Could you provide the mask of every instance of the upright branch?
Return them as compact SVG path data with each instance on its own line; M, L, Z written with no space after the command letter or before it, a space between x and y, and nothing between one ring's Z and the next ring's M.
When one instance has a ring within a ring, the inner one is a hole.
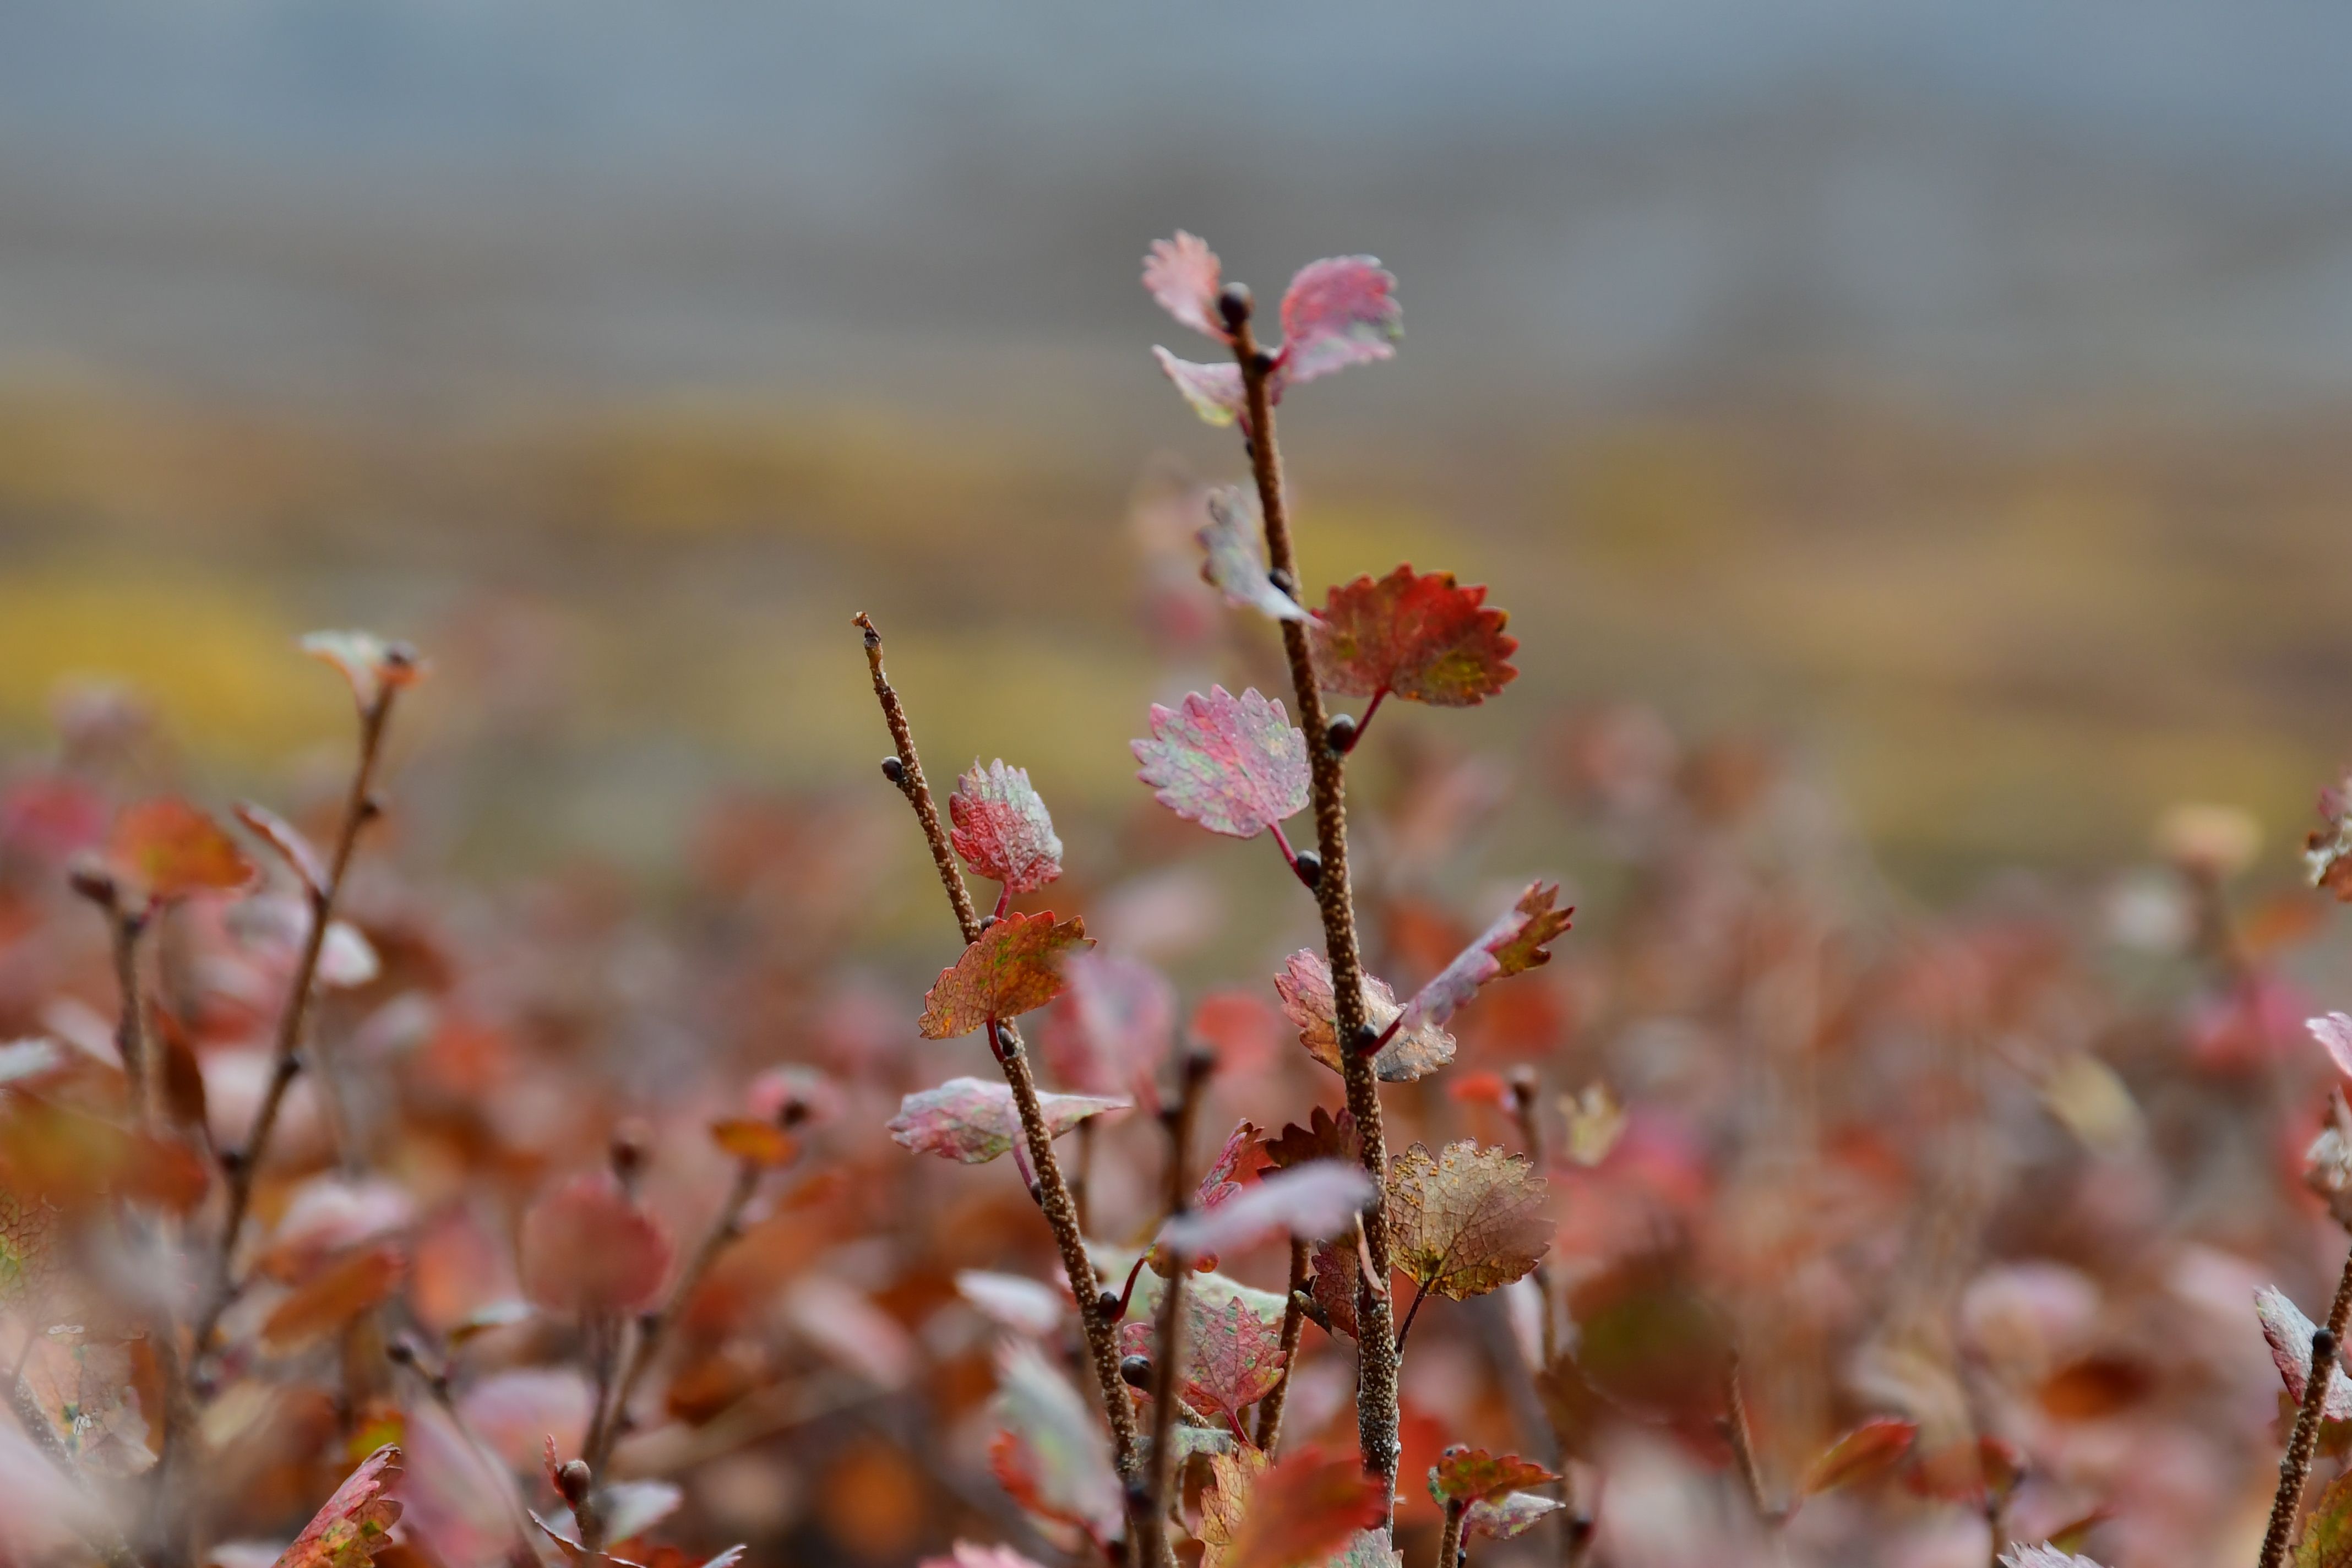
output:
M361 831L380 811L373 785L390 712L401 682L381 679L362 703L359 752L332 850L323 875L306 883L310 916L278 1022L273 1050L273 1071L242 1148L226 1152L227 1210L215 1262L215 1276L211 1295L196 1321L193 1353L203 1356L234 1293L232 1261L249 1212L255 1185L290 1085L299 1070L300 1052L324 944Z
M1439 1545L1435 1560L1435 1568L1454 1568L1462 1555L1463 1528L1467 1503L1460 1498L1447 1498L1444 1504L1444 1518Z
M1307 735L1319 868L1314 884L1331 974L1338 1038L1343 1045L1340 1056L1348 1105L1359 1131L1361 1163L1379 1192L1384 1190L1388 1158L1372 1055L1363 1047L1380 1037L1367 1016L1348 864L1343 753L1331 743L1330 724L1315 672L1307 623L1286 619L1280 626L1300 722ZM1363 1215L1370 1278L1360 1294L1359 1437L1365 1466L1393 1489L1398 1466L1398 1367L1391 1299L1384 1288L1390 1272L1391 1237L1385 1205L1375 1202ZM1229 285L1217 299L1242 377L1248 447L1263 520L1270 574L1277 584L1296 598L1300 582L1286 509L1270 383L1277 363L1255 341L1249 292Z
M1287 1391L1304 1332L1306 1293L1311 1281L1309 1243L1293 1237L1289 1243L1289 1265L1280 1342L1283 1373L1258 1405L1255 1441L1259 1448L1269 1455L1276 1453L1279 1441Z
M2260 1568L2282 1568L2301 1506L2313 1461L2326 1395L2336 1376L2336 1355L2352 1316L2352 1251L2348 1254L2326 1321L2312 1335L2310 1369L2287 1450L2280 1465L2280 1479L2259 1560Z
M1041 1209L1055 1238L1076 1308L1122 1477L1132 1480L1139 1476L1140 1447L1133 1409L1119 1373L1120 1360L1114 1319L1106 1310L1071 1194L1058 1160L1021 1037L1009 1020L991 1025L991 1044L1013 1095ZM868 616L861 611L854 619L862 631L875 693L897 750L884 763L884 774L906 796L919 821L966 944L982 935L982 921L969 893L924 774L904 707L885 672L882 637Z
M1132 1568L1154 1568L1171 1560L1167 1541L1168 1499L1175 1479L1171 1438L1181 1383L1178 1371L1184 1353L1182 1297L1192 1266L1189 1257L1171 1258L1153 1336L1152 1414L1148 1477L1142 1498L1134 1510L1139 1546ZM1190 1199L1186 1161L1200 1098L1214 1058L1202 1050L1184 1052L1180 1068L1181 1080L1174 1102L1164 1111L1170 1137L1166 1209L1171 1218L1185 1214Z

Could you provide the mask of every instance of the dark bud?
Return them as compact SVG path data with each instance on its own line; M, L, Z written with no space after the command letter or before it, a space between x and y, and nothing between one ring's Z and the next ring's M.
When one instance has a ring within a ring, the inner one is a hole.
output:
M373 821L383 816L387 810L383 798L372 791L361 801L360 813L362 821Z
M877 629L869 623L864 626L862 635L864 646L869 649L879 647L882 640Z
M385 1348L388 1359L396 1364L404 1366L415 1366L418 1360L418 1352L415 1342L404 1334L394 1338Z
M1328 1316L1323 1306L1305 1290L1292 1292L1291 1302L1306 1319L1328 1333L1333 1332Z
M1138 1513L1149 1507L1150 1500L1150 1485L1147 1475L1139 1473L1127 1479L1122 1486L1126 1503L1130 1514ZM1130 1560L1127 1568L1134 1568Z
M574 1458L565 1463L557 1470L555 1478L558 1490L567 1502L576 1510L587 1502L593 1489L593 1474L583 1459Z
M2336 1348L2336 1336L2323 1325L2315 1331L2313 1336L2312 1348L2315 1364L2334 1354Z
M1128 1385L1139 1389L1148 1389L1151 1384L1153 1369L1150 1357L1141 1354L1130 1354L1123 1358L1119 1366L1121 1378Z
M786 1128L795 1127L807 1121L811 1113L809 1104L796 1094L787 1098L779 1108L776 1118L779 1124Z
M1028 1186L1028 1192L1033 1203L1042 1206L1043 1189L1041 1183L1032 1182Z
M1268 572L1269 581L1276 587L1295 600L1297 595L1297 584L1294 574L1286 568L1275 568Z
M1114 1319L1120 1314L1123 1303L1120 1295L1115 1291L1105 1290L1097 1297L1097 1314L1106 1320Z
M113 874L95 855L86 853L76 857L68 871L68 883L75 893L102 907L111 909L118 900L118 885Z
M1222 288L1216 302L1218 315L1229 331L1236 331L1250 320L1254 310L1254 299L1251 291L1245 285L1232 281Z
M1296 856L1293 868L1299 881L1311 891L1318 888L1323 865L1319 854L1313 850L1303 850Z
M623 1122L614 1131L608 1150L613 1172L625 1186L633 1183L641 1173L646 1160L648 1129L641 1122L633 1118Z
M387 668L402 672L414 671L418 666L421 658L415 647L404 641L393 641L383 647L382 661Z
M227 1148L220 1151L218 1159L225 1174L234 1177L244 1166L246 1157L240 1149Z
M1261 347L1254 356L1253 366L1261 375L1270 375L1276 366L1277 356L1272 352Z
M1532 1066L1523 1064L1511 1070L1507 1081L1517 1108L1523 1110L1535 1102L1538 1085L1537 1073Z
M998 922L998 917L992 913L982 918L979 924L980 932L984 933Z
M1203 1045L1194 1043L1187 1046L1181 1057L1181 1069L1188 1081L1196 1083L1206 1079L1213 1073L1217 1064L1217 1057L1213 1049Z
M1333 753L1345 756L1353 751L1359 732L1358 721L1353 716L1343 713L1335 716L1330 720L1327 731L1327 745Z
M1368 1021L1359 1026L1353 1036L1352 1043L1359 1055L1369 1055L1378 1047L1381 1031Z
M898 755L892 754L882 759L880 765L883 775L892 785L903 789L906 784L906 773L903 763Z

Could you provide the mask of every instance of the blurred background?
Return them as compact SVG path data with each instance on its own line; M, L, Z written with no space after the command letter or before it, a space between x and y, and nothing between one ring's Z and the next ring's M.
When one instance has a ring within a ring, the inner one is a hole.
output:
M340 693L286 650L311 625L353 622L415 637L450 671L414 722L478 742L445 833L459 863L499 873L587 857L660 880L713 789L864 781L881 748L847 616L873 610L943 760L1002 753L1028 764L1058 813L1139 807L1125 741L1172 684L1139 501L1172 476L1238 478L1234 443L1193 424L1146 353L1174 333L1135 283L1145 244L1181 226L1205 235L1265 298L1313 256L1370 250L1399 274L1408 333L1399 361L1294 399L1285 426L1310 577L1414 563L1494 583L1524 642L1514 700L1446 721L1474 748L1509 753L1566 701L1637 696L1700 731L1752 730L1794 744L1903 883L1933 894L2015 860L2083 865L2139 851L2167 802L2210 797L2253 810L2279 863L2343 750L2352 463L2338 433L2352 380L2352 124L2340 110L2352 16L2326 5L1790 0L1419 6L1384 0L1142 7L417 0L9 3L0 16L0 741L43 745L61 681L120 677L147 693L198 771L225 786L342 740Z

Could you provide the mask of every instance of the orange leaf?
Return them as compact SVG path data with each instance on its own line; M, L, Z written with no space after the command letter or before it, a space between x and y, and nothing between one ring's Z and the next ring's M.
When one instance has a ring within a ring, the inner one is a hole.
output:
M261 1332L262 1343L271 1352L280 1353L298 1349L336 1331L391 1297L405 1276L405 1257L397 1244L380 1243L353 1251L327 1267L289 1294L267 1319Z
M1212 1456L1218 1500L1213 1520L1204 1508L1202 1539L1207 1547L1203 1568L1294 1568L1324 1561L1360 1531L1380 1525L1388 1511L1384 1486L1349 1455L1326 1456L1319 1447L1307 1445L1252 1477L1255 1467L1235 1455Z
M1919 1430L1915 1423L1895 1418L1878 1418L1864 1422L1840 1438L1811 1465L1801 1483L1800 1493L1810 1497L1849 1483L1874 1478L1891 1468L1908 1453Z
M109 858L118 871L131 879L147 897L158 901L175 900L196 893L237 891L254 880L255 868L233 839L208 814L179 796L154 798L127 809L117 821L110 844Z
M523 1219L520 1240L521 1271L526 1294L541 1307L586 1315L636 1312L654 1304L670 1266L673 1249L668 1235L656 1218L625 1194L608 1172L576 1174L537 1203Z
M709 1131L719 1149L735 1158L763 1168L779 1168L791 1163L797 1153L797 1142L773 1122L744 1118L730 1118L713 1121Z
M1059 962L1067 952L1092 946L1079 917L1057 923L1050 911L1033 914L1013 913L994 922L942 973L928 994L919 1026L923 1037L940 1040L969 1033L992 1021L1010 1018L1051 1002L1064 988Z
M1455 1445L1443 1451L1437 1465L1430 1468L1427 1484L1432 1499L1443 1504L1448 1501L1475 1502L1508 1491L1548 1482L1559 1479L1544 1468L1516 1455L1496 1456L1485 1449Z
M389 1542L389 1529L401 1518L402 1505L388 1494L402 1474L402 1450L387 1444L362 1462L277 1561L275 1568L365 1568Z
M1308 626L1317 680L1329 692L1371 697L1385 694L1438 706L1473 706L1499 692L1517 672L1507 661L1518 645L1505 630L1507 613L1484 605L1485 586L1459 587L1451 573L1416 574L1410 564L1402 564L1381 580L1365 576L1330 589L1319 616Z

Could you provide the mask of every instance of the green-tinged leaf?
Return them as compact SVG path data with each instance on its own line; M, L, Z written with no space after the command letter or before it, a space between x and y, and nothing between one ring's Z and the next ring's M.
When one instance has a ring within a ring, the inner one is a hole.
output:
M1217 685L1207 696L1190 692L1176 710L1154 704L1150 710L1151 738L1129 742L1141 767L1138 777L1155 790L1158 800L1179 816L1220 834L1248 838L1306 808L1310 787L1306 737L1289 722L1285 706L1251 688L1237 697Z
M1432 1499L1442 1505L1449 1501L1476 1502L1507 1491L1546 1483L1559 1479L1541 1466L1515 1455L1496 1456L1483 1448L1456 1445L1446 1448L1428 1473L1427 1486Z
M1012 1341L999 1350L995 1413L1001 1427L991 1446L992 1466L1001 1484L1024 1507L1045 1518L1087 1530L1097 1541L1116 1537L1123 1522L1123 1495L1097 1414L1061 1373L1033 1345Z
M1500 691L1517 673L1508 661L1518 643L1504 630L1507 613L1485 605L1485 586L1460 587L1451 574L1417 574L1405 563L1380 580L1366 575L1329 590L1324 606L1308 628L1318 683L1327 691L1367 697L1384 694L1437 706L1471 706Z
M906 1147L968 1163L988 1163L1010 1151L1024 1135L1009 1086L961 1076L933 1089L909 1094L903 1098L900 1113L887 1124L895 1141ZM1130 1101L1116 1098L1041 1092L1037 1097L1047 1129L1056 1139L1093 1116L1129 1108Z
M2293 1560L2296 1568L2352 1568L2352 1475L2336 1477L2320 1494L2305 1523Z
M1544 1212L1545 1184L1523 1157L1466 1141L1449 1144L1436 1157L1417 1143L1394 1160L1388 1181L1392 1256L1396 1267L1432 1292L1457 1300L1495 1289L1530 1272L1549 1246L1552 1228Z
M1565 1506L1560 1500L1538 1494L1521 1491L1509 1493L1498 1499L1473 1503L1465 1512L1463 1523L1465 1535L1477 1535L1507 1540L1517 1536L1547 1516Z
M943 972L927 994L919 1029L926 1039L951 1038L1046 1005L1063 989L1060 961L1073 951L1092 947L1080 917L1057 923L1049 910L1034 914L1012 913L995 921Z

